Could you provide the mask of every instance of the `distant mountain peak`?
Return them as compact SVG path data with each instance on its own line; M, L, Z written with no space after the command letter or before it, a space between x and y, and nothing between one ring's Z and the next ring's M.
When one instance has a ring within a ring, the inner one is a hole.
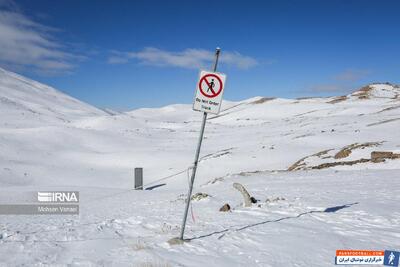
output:
M351 94L350 97L355 97L359 99L383 98L400 99L400 86L392 84L388 82L384 83L374 83L364 86Z

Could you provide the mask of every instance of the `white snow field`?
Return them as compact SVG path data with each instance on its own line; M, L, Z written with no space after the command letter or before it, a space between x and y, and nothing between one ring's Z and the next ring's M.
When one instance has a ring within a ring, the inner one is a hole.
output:
M191 110L191 105L182 104L152 109L144 109L113 115L76 100L52 88L10 72L0 69L0 204L20 200L28 192L51 190L75 190L80 192L80 215L0 215L0 266L334 266L335 250L342 249L375 250L400 250L400 157L400 87L387 84L376 84L365 87L348 96L325 98L291 99L273 99L258 97L239 102L224 101L221 113L208 119L193 193L209 194L206 198L193 200L185 235L188 240L182 244L170 245L167 241L179 235L188 185L188 178L195 151L202 114ZM151 190L132 190L134 167L143 167L145 187L163 185ZM258 202L251 207L242 207L243 197L231 186L235 182L242 183ZM371 160L372 151L394 152L392 158ZM220 212L220 207L228 202L232 211Z

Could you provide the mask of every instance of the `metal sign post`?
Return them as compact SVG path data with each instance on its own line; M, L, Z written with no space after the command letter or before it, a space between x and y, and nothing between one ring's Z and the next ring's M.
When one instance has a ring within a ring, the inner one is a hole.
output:
M180 236L180 240L183 240L185 228L188 212L189 206L190 204L192 191L198 163L201 146L203 138L204 131L207 117L207 112L203 112L203 116L198 143L195 155L194 165L193 165L190 183L189 188L184 215L182 224ZM215 56L215 60L213 68L213 71L216 72L220 52L220 48L216 48Z

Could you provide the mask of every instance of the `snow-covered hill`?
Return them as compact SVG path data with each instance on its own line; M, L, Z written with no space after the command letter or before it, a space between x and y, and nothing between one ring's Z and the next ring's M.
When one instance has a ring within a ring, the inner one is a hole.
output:
M333 261L335 249L395 249L400 247L399 235L400 219L396 204L399 200L400 148L400 87L388 84L372 84L346 96L324 98L286 99L257 97L238 102L224 101L221 113L208 119L194 192L203 192L212 196L193 203L194 214L187 227L187 237L194 240L181 246L171 246L165 241L178 235L187 187L187 177L194 155L202 114L192 111L190 104L180 104L154 109L140 109L125 113L111 115L63 94L51 88L7 71L0 70L0 201L7 201L16 193L41 190L79 190L81 196L80 217L0 216L0 258L8 265L18 264L113 265L150 264L145 266L241 266L250 264L256 266L329 266ZM240 207L241 197L232 187L232 182L241 182L260 202L250 208ZM144 167L145 186L164 185L152 191L133 191L133 167ZM370 157L373 151L393 152L385 158ZM217 211L226 202L234 208L232 212L224 213Z
M83 116L106 115L102 111L60 92L55 89L45 85L0 68L0 111L2 119L1 124L1 128L9 128L14 127L27 128L35 126L48 126L55 123L62 123L69 122Z

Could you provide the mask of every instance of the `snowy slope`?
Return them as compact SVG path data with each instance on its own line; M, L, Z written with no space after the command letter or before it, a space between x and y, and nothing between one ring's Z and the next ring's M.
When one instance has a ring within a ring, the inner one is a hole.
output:
M68 122L83 116L105 115L105 113L96 108L77 100L50 87L0 68L0 108L2 128L15 127L20 127L27 128L33 126L49 125L53 123Z
M81 212L79 217L17 216L0 216L0 257L6 265L56 264L78 266L203 266L207 264L213 266L327 266L332 265L336 249L399 249L399 213L396 209L400 194L399 189L400 159L371 162L371 151L386 151L400 153L400 88L394 85L378 84L367 86L348 96L304 99L274 99L258 97L238 102L224 101L221 114L208 118L194 192L205 192L213 197L193 202L194 220L190 217L186 237L195 239L183 245L171 246L166 241L178 235L183 211L189 169L192 163L202 115L185 103L155 109L141 109L113 116L18 75L3 71L0 75L0 94L4 101L0 102L1 117L0 134L0 202L12 199L15 194L40 190L79 190L81 195ZM241 196L232 187L233 182L242 182L260 202L249 209L240 206ZM152 191L133 191L133 167L144 167L144 181L147 186L166 184ZM222 213L217 210L226 202L234 208L232 212Z

